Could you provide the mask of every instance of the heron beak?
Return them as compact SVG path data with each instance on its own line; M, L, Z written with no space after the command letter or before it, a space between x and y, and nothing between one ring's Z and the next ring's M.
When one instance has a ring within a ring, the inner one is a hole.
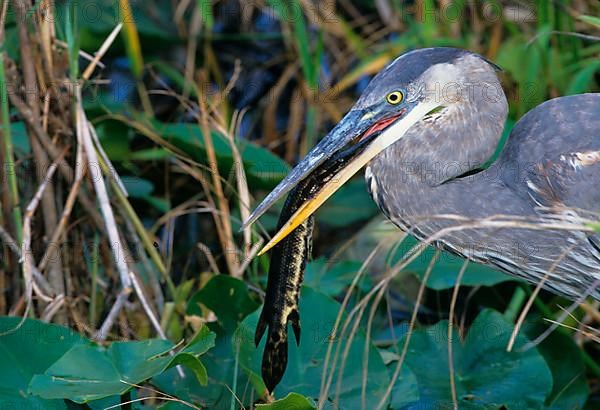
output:
M317 168L327 161L331 161L334 156L345 155L344 151L352 152L348 157L346 165L339 169L335 175L328 179L313 197L305 201L257 255L262 255L283 239L311 215L335 192L374 157L393 143L403 137L407 130L438 105L432 102L420 102L410 109L404 108L393 115L384 117L376 112L365 110L351 110L330 133L317 144L309 153L280 183L263 201L243 225L248 226L261 216L269 207L289 191L300 181L307 177ZM347 148L358 143L366 145L362 150L347 150Z

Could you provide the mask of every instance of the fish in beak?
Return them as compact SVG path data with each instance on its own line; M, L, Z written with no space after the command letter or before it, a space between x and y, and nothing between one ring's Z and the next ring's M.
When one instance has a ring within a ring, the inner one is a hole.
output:
M404 136L411 127L429 113L436 110L440 104L430 101L403 102L395 107L383 100L382 103L368 108L353 108L307 155L264 199L245 222L244 227L251 225L274 204L301 181L309 176L319 167L327 166L327 162L343 160L345 165L341 167L335 167L336 174L327 179L311 198L307 199L262 249L258 255L264 254L283 239L317 210L321 205L366 164L383 150Z

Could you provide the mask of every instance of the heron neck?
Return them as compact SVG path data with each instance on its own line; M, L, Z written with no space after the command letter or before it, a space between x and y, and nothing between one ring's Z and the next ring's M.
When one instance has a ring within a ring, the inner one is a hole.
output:
M462 223L462 218L479 219L501 214L528 215L532 209L521 209L523 202L515 200L514 193L504 185L500 175L486 170L482 172L436 185L432 185L410 166L403 165L398 161L385 161L381 159L370 163L366 171L366 179L370 194L383 213L393 222L405 231L410 231L418 237L425 238L450 226Z
M487 171L465 176L481 167L493 155L501 136L507 112L506 99L495 101L485 101L478 104L457 104L437 118L417 123L399 140L382 152L369 163L366 173L367 183L371 194L377 204L390 219L399 218L396 223L402 226L413 225L417 219L440 214L460 214L464 216L480 217L495 213L502 213L502 202L492 197L505 190L500 180ZM491 190L489 185L496 185L497 189Z

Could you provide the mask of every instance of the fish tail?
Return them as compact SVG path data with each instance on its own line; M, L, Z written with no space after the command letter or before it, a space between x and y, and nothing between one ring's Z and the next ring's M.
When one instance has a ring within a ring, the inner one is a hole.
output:
M267 338L263 354L261 372L263 380L269 392L272 392L277 385L281 380L286 370L288 358L288 340L287 325L289 321L292 325L297 343L299 344L300 336L300 326L298 310L295 308L290 311L286 318L266 315L264 308L257 325L255 336L255 344L258 345L264 334L267 330Z

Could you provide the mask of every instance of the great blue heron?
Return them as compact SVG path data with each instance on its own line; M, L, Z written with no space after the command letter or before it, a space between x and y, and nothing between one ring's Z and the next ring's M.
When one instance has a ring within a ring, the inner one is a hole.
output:
M245 224L252 223L287 192L298 185L286 204L279 231L265 248L269 249L291 233L274 251L264 308L257 328L256 342L269 326L262 373L267 386L271 391L282 377L287 362L287 323L291 321L298 341L300 329L297 302L304 262L309 252L312 220L307 218L338 188L365 165L368 190L381 211L397 226L423 240L430 239L435 246L535 283L543 280L545 288L572 299L587 293L600 300L600 237L583 222L600 211L600 94L586 94L557 98L546 102L527 113L514 127L498 160L486 167L500 140L508 111L507 102L496 73L500 68L478 54L455 48L427 48L404 53L374 77L356 104L334 128L259 205Z

